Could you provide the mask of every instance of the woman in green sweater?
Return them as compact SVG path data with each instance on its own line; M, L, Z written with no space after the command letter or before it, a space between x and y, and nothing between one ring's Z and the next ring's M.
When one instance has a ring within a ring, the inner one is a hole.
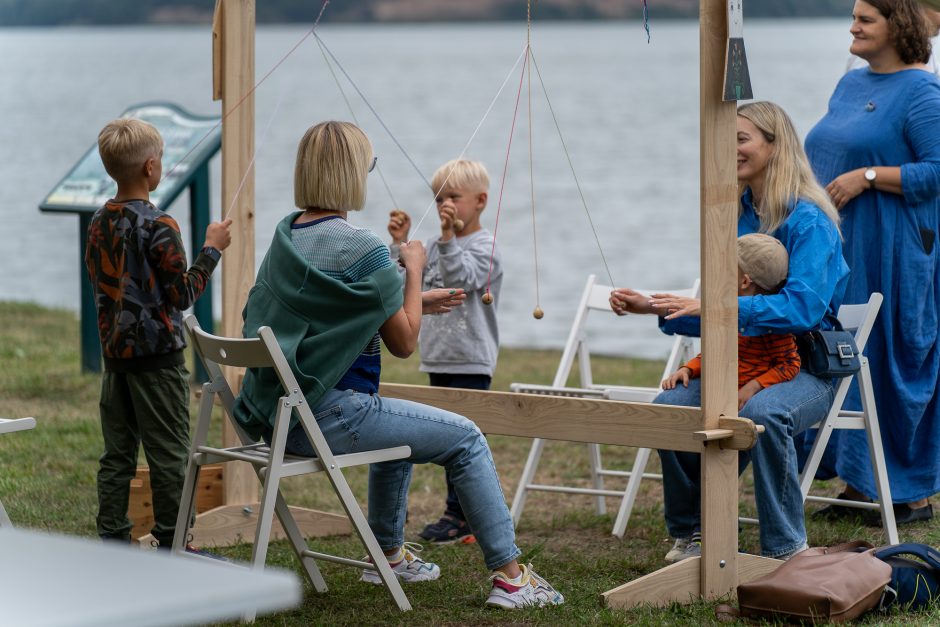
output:
M426 255L421 241L401 245L400 259L405 268L404 285L383 241L373 232L347 223L347 213L364 207L367 175L376 164L370 143L360 128L345 122L324 122L309 129L299 144L295 170L295 204L300 210L280 221L244 310L245 337L255 336L260 325L273 328L333 453L341 454L406 445L412 449L411 458L370 465L368 521L393 570L405 583L439 578L439 567L420 558L403 543L408 490L414 463L434 463L447 468L492 575L492 589L486 604L509 608L563 603L563 597L528 566L519 564L514 529L486 439L472 421L456 414L414 402L379 397L381 342L397 357L407 358L416 348L422 313L421 279ZM253 437L270 438L280 388L273 372L248 370L235 409L236 418ZM312 456L314 452L300 424L291 426L287 447L288 453ZM377 572L365 570L361 579L380 584Z

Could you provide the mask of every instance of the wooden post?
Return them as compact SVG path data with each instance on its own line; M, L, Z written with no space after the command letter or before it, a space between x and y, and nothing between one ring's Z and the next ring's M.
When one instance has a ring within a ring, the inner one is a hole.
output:
M702 410L705 429L716 429L721 417L732 417L737 415L737 368L728 366L737 363L737 326L738 314L736 284L737 274L736 229L738 206L736 163L736 103L723 101L724 63L727 39L726 7L724 0L700 0L700 154L701 232L700 236L702 284ZM738 525L736 521L738 500L737 451L723 449L721 440L707 443L702 453L701 480L702 526L701 597L712 598L733 593L737 584Z
M249 170L254 148L254 108L255 0L217 0L214 23L213 44L214 59L213 92L221 95L223 114L222 139L222 213L233 219L231 245L222 256L222 336L240 337L242 328L241 313L254 280L255 269L254 258L254 172ZM258 483L249 464L227 464L224 476L224 503L229 504L255 503L258 499ZM225 446L239 445L237 435L226 420L223 425L223 442ZM237 390L237 372L226 372L230 385Z

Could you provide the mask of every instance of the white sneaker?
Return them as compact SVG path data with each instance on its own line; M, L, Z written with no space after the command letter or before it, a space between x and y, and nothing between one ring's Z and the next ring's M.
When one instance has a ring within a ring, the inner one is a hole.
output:
M407 542L400 548L398 556L389 557L389 563L393 572L402 582L409 583L435 580L440 577L440 568L436 564L425 561L416 555L423 549L422 545ZM362 573L360 580L381 586L382 582L377 570L366 569Z
M547 605L558 605L564 602L563 596L559 593L545 580L533 571L531 565L520 565L522 572L519 583L515 583L499 571L490 576L493 583L486 605L507 609L518 609L526 607L541 607Z

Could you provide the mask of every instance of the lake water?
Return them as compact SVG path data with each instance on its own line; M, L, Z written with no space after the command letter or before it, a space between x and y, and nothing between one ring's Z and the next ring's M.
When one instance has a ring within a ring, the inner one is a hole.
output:
M499 216L497 242L504 259L505 277L498 309L503 345L518 347L561 347L588 273L622 286L687 287L699 273L698 23L653 21L650 45L639 22L536 24L532 35L535 57L587 204L586 214L539 83L533 78L532 134L538 266L533 254L533 226L529 176L527 98L523 90ZM93 143L100 128L130 105L153 100L172 101L196 114L219 115L220 104L211 101L211 41L209 27L0 29L0 221L2 232L0 298L78 309L79 237L76 217L40 213L36 206ZM438 165L460 153L524 48L526 24L494 24L322 26L319 33L427 179ZM309 125L325 119L350 119L349 112L313 38L309 38L256 92L256 163L257 261L259 265L276 222L293 208L292 178L296 142ZM845 64L850 37L846 20L753 20L746 25L745 36L754 96L784 105L803 136L821 116ZM344 85L363 128L370 136L394 199L418 221L431 202L428 188L351 88ZM483 223L493 231L520 75L517 67L465 155L485 162L493 179ZM598 351L614 354L661 357L670 345L648 318L619 319L597 315ZM306 26L259 26L257 33L256 75L259 80L306 33ZM379 177L371 176L367 208L350 219L383 234L391 201ZM187 194L168 210L179 218L188 242ZM213 162L213 216L220 215L218 158ZM536 304L536 266L544 319L536 323L530 315ZM413 237L432 236L437 221L432 214Z

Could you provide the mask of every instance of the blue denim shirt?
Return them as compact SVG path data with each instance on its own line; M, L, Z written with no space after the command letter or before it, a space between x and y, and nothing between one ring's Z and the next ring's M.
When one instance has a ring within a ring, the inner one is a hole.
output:
M831 328L830 320L835 317L845 292L849 270L842 254L842 243L838 229L824 213L812 202L800 198L796 203L786 221L771 235L783 243L789 254L789 272L786 284L776 295L739 296L738 301L738 332L743 335L754 336L770 333L798 333L817 328ZM674 320L659 319L660 328L664 333L700 336L702 320L698 317L682 317ZM760 231L760 223L752 205L750 189L741 198L742 211L738 223L738 236Z

